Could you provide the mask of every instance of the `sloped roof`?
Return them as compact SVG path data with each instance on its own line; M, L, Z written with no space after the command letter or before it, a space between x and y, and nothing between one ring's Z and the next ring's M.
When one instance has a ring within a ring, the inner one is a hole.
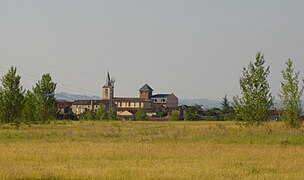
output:
M108 106L109 102L109 100L77 100L72 104L75 105L93 105L91 104L96 105L98 105L103 104L107 106Z
M147 84L146 84L141 88L138 90L143 91L148 91L149 92L154 90Z
M135 115L131 112L127 110L123 110L125 111L118 111L117 114L119 116L131 116Z
M72 102L67 101L65 100L58 100L56 101L57 105L57 108L62 109L68 106L70 106L74 103Z
M165 98L169 96L169 95L173 95L171 94L158 94L154 95L150 98Z
M114 100L116 102L150 102L151 100L144 99L140 98L136 98L124 97L115 97Z

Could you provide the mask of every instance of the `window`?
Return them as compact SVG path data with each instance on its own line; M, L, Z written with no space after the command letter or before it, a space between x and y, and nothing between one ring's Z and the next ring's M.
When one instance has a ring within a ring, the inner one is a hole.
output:
M108 89L105 89L105 97L108 97Z

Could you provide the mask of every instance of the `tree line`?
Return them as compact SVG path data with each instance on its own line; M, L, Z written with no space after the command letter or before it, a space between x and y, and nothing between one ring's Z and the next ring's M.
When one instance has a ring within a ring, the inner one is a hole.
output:
M269 111L274 105L274 97L270 91L270 86L268 80L267 80L270 73L270 66L265 67L265 62L264 55L258 52L254 62L250 62L247 68L243 67L243 73L239 81L241 92L241 96L234 96L232 105L230 106L226 95L224 98L222 104L222 109L227 114L231 114L232 117L248 125L260 125L269 118ZM300 118L302 110L301 107L301 98L303 94L303 86L304 80L300 76L300 71L295 72L292 59L288 59L286 63L286 68L281 71L282 75L281 85L281 89L278 94L283 104L283 112L282 119L286 124L287 126L295 128L301 127L302 121ZM302 80L302 85L299 84Z
M31 90L25 90L21 84L21 77L17 73L17 67L11 67L5 75L1 78L0 95L0 119L1 123L9 123L13 125L17 128L19 128L21 122L28 124L31 123L44 123L50 119L56 118L56 114L57 110L56 106L55 91L57 84L53 82L50 74L43 74L41 80L39 80Z

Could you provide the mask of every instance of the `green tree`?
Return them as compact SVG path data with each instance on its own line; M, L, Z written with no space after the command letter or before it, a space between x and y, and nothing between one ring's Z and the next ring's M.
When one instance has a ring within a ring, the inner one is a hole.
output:
M230 112L231 110L230 104L228 100L227 95L225 95L221 104L222 106L222 110L223 114L226 114Z
M188 107L186 110L186 113L185 120L195 121L200 119L200 117L199 113L201 110L201 106L200 106L196 104L196 105Z
M270 87L267 79L270 72L270 68L269 66L265 69L264 65L265 63L264 56L259 51L256 55L256 59L254 63L250 62L250 63L247 69L244 66L243 71L243 75L240 79L240 85L242 96L241 98L237 97L238 96L234 97L234 112L236 113L236 117L240 120L245 122L246 124L253 125L257 125L261 123L268 118L269 110L273 104L274 99L270 92Z
M135 114L135 120L146 120L147 116L144 110L142 109L144 108L139 108Z
M108 120L108 115L107 110L105 105L100 105L100 106L96 113L96 120Z
M87 111L81 114L80 116L80 120L95 120L95 115L93 111L91 110L87 110Z
M2 82L2 86L3 86L0 90L0 102L1 108L0 113L1 121L4 123L10 123L16 127L18 129L20 124L23 105L24 97L23 95L24 93L23 87L20 84L21 77L17 74L17 68L13 67L11 67L8 72L8 73L3 76L1 80Z
M223 120L227 120L232 118L232 115L233 109L230 104L228 100L227 95L225 95L221 104L222 106L222 115L220 115L220 119Z
M295 128L300 127L301 127L302 123L300 119L301 111L302 111L301 106L301 95L302 97L304 87L299 87L299 76L300 72L294 72L293 64L292 60L288 59L286 63L287 66L285 70L282 70L283 81L281 81L281 91L279 92L279 96L283 103L284 107L283 119L285 122L287 126Z
M169 121L175 121L179 120L180 117L179 112L175 111L173 111L171 116L169 117Z
M36 83L36 85L33 89L35 96L36 97L38 106L37 107L37 113L39 121L44 122L48 120L52 119L56 117L56 105L55 92L56 86L57 84L53 82L50 74L44 74L43 76L42 74L42 79Z
M36 122L37 120L37 103L36 98L33 92L32 92L28 90L26 93L24 100L24 106L22 112L22 119L24 122L30 124L28 123Z
M109 111L108 115L108 119L111 120L117 120L117 112L115 108L113 108Z

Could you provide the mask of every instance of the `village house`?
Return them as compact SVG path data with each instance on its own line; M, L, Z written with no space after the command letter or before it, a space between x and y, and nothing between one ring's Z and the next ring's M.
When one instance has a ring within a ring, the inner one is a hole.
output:
M151 99L153 102L153 107L157 107L156 108L163 106L164 107L173 108L178 106L178 98L173 94L156 94L151 97Z
M74 102L70 102L65 100L58 100L56 101L57 105L57 114L59 119L74 119L74 115L71 108L73 103Z

